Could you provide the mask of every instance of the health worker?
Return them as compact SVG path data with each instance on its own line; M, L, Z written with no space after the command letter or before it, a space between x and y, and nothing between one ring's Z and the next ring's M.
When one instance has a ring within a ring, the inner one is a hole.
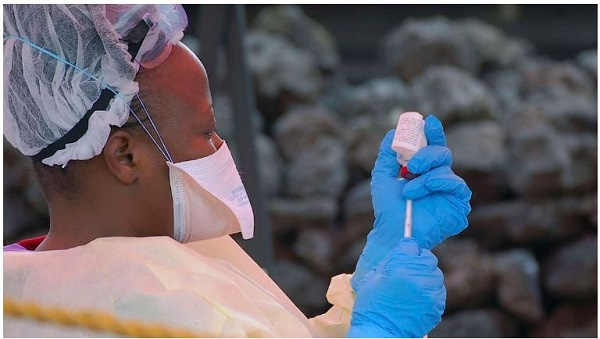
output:
M390 147L393 131L384 137L372 175L371 187L376 220L354 273L333 276L326 298L333 305L327 313L308 320L272 280L229 236L240 231L244 239L252 238L255 225L251 205L226 142L218 136L207 74L199 58L180 41L188 20L181 5L4 5L4 134L9 143L31 159L49 207L50 222L48 235L4 246L4 335L8 337L86 337L119 335L106 317L122 323L132 321L209 337L422 337L440 323L447 299L442 274L430 250L446 238L466 228L471 193L464 181L450 170L452 160L440 121L431 115L426 119L425 130L429 145L416 153L407 167L419 177L409 182L397 179L399 166ZM50 309L64 311L62 317L91 312L96 327L78 323L69 327L54 321L41 322L31 317L20 317L7 310L7 301L34 304L40 312ZM401 229L406 198L414 201L412 238L403 238Z

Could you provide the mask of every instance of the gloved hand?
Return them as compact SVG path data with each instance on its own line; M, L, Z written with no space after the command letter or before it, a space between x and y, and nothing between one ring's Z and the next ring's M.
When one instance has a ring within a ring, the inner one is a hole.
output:
M446 296L446 290L443 284L443 274L437 266L437 258L428 250L419 248L417 241L413 238L403 238L386 259L374 270L369 272L361 283L361 288L356 295L348 337L422 337L431 331L440 321L445 308Z
M375 218L374 226L367 238L367 243L358 261L351 283L356 292L360 287L360 282L366 273L377 266L403 236L406 199L413 199L413 217L412 236L416 238L422 248L431 250L443 240L464 230L468 224L467 216L471 209L470 204L471 192L464 180L454 174L450 168L452 161L452 154L446 146L446 139L441 122L431 114L425 120L425 134L429 145L419 150L407 164L409 171L420 176L410 181L398 179L399 165L396 159L396 152L390 149L395 130L390 131L383 139L372 174L371 185L371 192Z

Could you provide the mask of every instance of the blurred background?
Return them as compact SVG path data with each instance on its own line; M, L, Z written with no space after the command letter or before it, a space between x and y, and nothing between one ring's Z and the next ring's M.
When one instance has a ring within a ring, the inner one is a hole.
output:
M320 314L330 308L324 297L332 275L352 272L374 220L368 183L381 138L397 123L398 112L417 110L425 115L433 113L443 121L454 158L454 171L465 179L473 191L469 229L435 248L448 290L447 309L442 322L429 337L597 337L597 30L597 6L588 5L382 5L344 6L322 5L251 5L237 12L247 23L241 25L240 50L236 50L233 38L211 50L216 59L209 70L219 134L231 143L237 160L249 149L255 171L242 171L243 182L251 182L257 217L257 231L262 232L252 252L259 250L269 274L308 317ZM4 139L4 244L47 233L48 211L28 160L20 155ZM212 6L184 5L190 21L184 42L202 57L202 38L220 29L201 22ZM240 75L231 66L234 59L247 60L248 87L247 110L241 113L251 124L242 127L235 109L241 91L230 83ZM234 17L225 15L218 21L226 37ZM243 142L243 130L250 130L254 148ZM230 6L216 6L226 13Z

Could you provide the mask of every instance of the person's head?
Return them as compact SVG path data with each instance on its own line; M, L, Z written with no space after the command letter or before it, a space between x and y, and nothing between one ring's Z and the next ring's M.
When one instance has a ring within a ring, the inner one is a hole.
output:
M173 209L167 161L178 162L202 158L214 153L223 143L215 133L215 120L206 71L198 58L177 39L156 51L143 44L140 50L148 49L147 54L162 55L160 62L150 58L149 68L142 59L140 68L122 55L124 44L117 51L106 44L120 45L106 37L111 34L128 34L125 28L110 31L111 22L123 23L124 10L129 10L130 23L123 26L132 26L143 17L144 9L127 7L110 9L113 17L95 6L59 7L38 6L44 17L57 17L88 11L73 27L91 26L96 33L77 45L98 43L95 49L89 49L87 53L98 53L99 57L83 54L77 50L63 53L66 60L91 60L84 70L93 74L102 74L104 81L118 92L107 108L92 114L87 132L73 143L44 158L34 157L33 163L51 208L74 208L85 206L87 211L120 213L128 229L116 235L148 236L153 235L173 235ZM39 66L57 69L40 71L38 75L51 74L45 78L48 85L40 84L38 92L18 87L31 81L27 70L28 52L36 49L16 37L22 31L15 26L8 34L16 36L8 41L12 59L21 62L22 68L11 66L12 74L6 75L7 64L5 60L5 91L9 88L9 100L5 100L5 124L8 116L9 126L5 126L5 134L10 142L27 155L34 155L47 148L70 131L96 99L104 84L88 79L79 71L42 53L38 53L39 58L47 60ZM48 87L58 75L71 82L62 89ZM18 21L22 9L9 8L12 18ZM5 5L5 54L7 47L7 9ZM73 86L92 87L87 92ZM22 105L17 101L24 98L30 100ZM24 40L35 43L28 35ZM65 36L55 32L59 40ZM57 47L64 47L64 42L59 42ZM59 100L48 96L62 96ZM120 63L125 66L111 68Z

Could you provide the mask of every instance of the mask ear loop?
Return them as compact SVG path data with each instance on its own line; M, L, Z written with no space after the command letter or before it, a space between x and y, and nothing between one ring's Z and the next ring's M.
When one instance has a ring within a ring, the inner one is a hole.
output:
M162 139L158 130L145 106L139 95L135 95L140 102L145 113L153 128L161 143L163 148L161 148L157 141L147 128L142 121L129 105L128 107L130 112L141 126L161 153L166 160L173 163L171 156Z
M148 111L144 103L139 96L139 94L136 94L136 96L141 105L145 112L153 128L156 133L161 144L167 156L167 160L169 160L173 164L173 160L157 128L153 121L153 120Z

